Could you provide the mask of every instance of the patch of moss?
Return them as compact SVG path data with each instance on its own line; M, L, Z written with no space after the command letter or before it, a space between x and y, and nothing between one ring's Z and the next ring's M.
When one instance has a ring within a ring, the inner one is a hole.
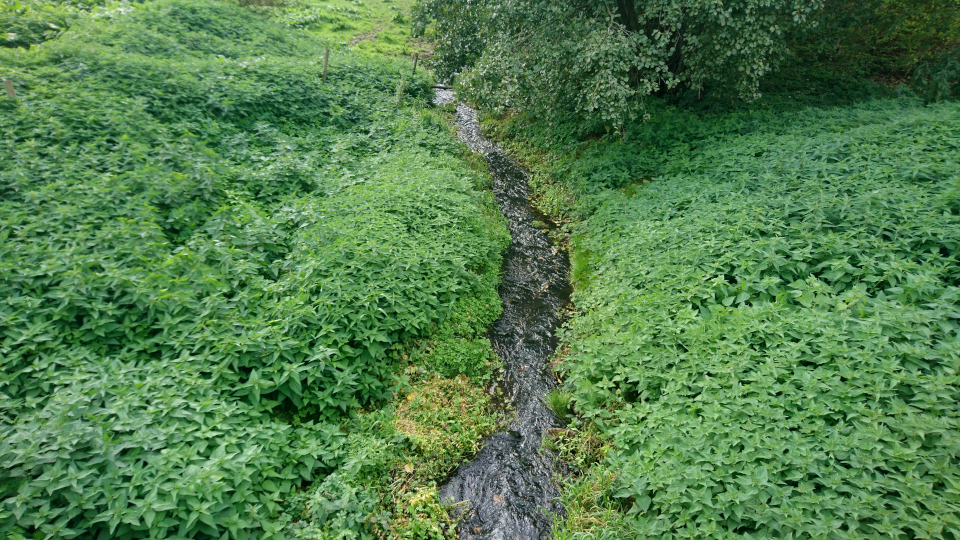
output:
M493 406L491 398L484 390L473 385L468 377L462 375L451 379L435 378L418 382L397 407L393 421L395 430L408 438L415 452L415 459L403 466L412 481L421 483L440 480L454 468L479 451L482 439L494 431L500 423Z
M437 540L457 538L456 530L457 522L449 513L445 504L441 502L438 489L434 486L416 488L405 492L394 498L395 507L392 519L389 524L392 538L407 538L421 540Z

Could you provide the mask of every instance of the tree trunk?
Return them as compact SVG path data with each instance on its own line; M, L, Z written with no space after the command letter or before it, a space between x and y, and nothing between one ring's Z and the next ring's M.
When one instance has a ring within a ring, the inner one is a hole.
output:
M616 0L617 10L617 17L619 21L625 28L628 33L635 33L639 31L639 21L635 9L634 0ZM634 65L629 66L629 81L632 86L637 87L640 76L638 68Z
M621 22L628 32L634 33L639 30L638 25L639 22L635 10L634 0L616 0L619 21Z

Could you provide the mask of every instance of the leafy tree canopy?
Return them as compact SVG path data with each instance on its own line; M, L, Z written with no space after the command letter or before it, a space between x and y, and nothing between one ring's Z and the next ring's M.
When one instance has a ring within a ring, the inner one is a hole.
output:
M619 125L638 111L632 105L640 98L686 85L694 90L716 84L745 99L756 99L761 78L773 70L786 53L787 32L810 21L823 4L822 0L659 0L638 3L631 0L420 0L417 13L420 26L435 20L438 45L436 68L441 79L459 74L465 94L482 106L511 106L548 114L570 109L585 117Z

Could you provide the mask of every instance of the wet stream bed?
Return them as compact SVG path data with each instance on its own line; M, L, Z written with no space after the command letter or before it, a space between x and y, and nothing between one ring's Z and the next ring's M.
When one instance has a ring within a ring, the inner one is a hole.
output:
M531 205L526 171L497 145L482 136L476 110L457 102L456 125L459 139L486 159L493 179L493 191L500 210L507 220L512 242L505 255L499 292L505 310L488 333L492 346L504 363L503 388L514 410L513 418L506 430L492 435L485 440L483 449L468 463L460 467L441 488L441 499L453 503L466 501L460 524L460 539L520 540L549 538L553 517L563 515L564 510L557 500L559 492L553 482L554 462L550 456L541 452L541 442L548 428L560 427L560 420L543 404L543 397L556 385L548 363L558 344L556 333L571 293L567 257L534 222L545 220ZM456 102L453 90L437 90L436 103L443 105Z

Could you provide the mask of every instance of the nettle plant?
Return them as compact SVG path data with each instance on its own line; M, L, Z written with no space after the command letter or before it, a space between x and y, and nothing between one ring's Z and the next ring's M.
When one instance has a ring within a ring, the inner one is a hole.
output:
M489 0L462 2L451 0L421 0L416 11L420 27L435 21L438 46L435 62L439 78L446 79L458 74L465 96L488 108L512 107L548 116L567 111L611 125L621 125L636 113L637 99L685 85L697 91L711 84L731 95L750 100L757 98L760 80L775 68L786 52L786 31L806 23L823 2L819 0L741 0L705 3L694 0L661 0L656 2L563 0L558 2Z
M333 52L327 85L321 82L324 45L228 3L164 0L142 4L98 20L82 19L62 37L30 50L0 49L0 75L15 79L21 99L0 101L0 516L0 536L50 538L93 537L280 538L282 501L298 486L336 470L346 458L339 424L355 410L381 403L393 393L398 366L385 351L397 343L432 332L458 299L478 289L502 247L478 188L484 180L458 160L461 151L436 113L411 105L429 86L424 75L409 76L409 64Z
M703 117L676 108L639 127L635 143L594 144L569 174L584 187L581 204L590 215L576 228L578 247L589 257L592 276L576 297L579 314L564 332L571 351L564 364L580 415L598 422L616 447L604 465L619 476L614 493L628 508L632 538L957 538L960 534L960 470L956 465L960 436L960 265L959 107L953 102L924 107L918 100L883 100L840 109L734 113Z

